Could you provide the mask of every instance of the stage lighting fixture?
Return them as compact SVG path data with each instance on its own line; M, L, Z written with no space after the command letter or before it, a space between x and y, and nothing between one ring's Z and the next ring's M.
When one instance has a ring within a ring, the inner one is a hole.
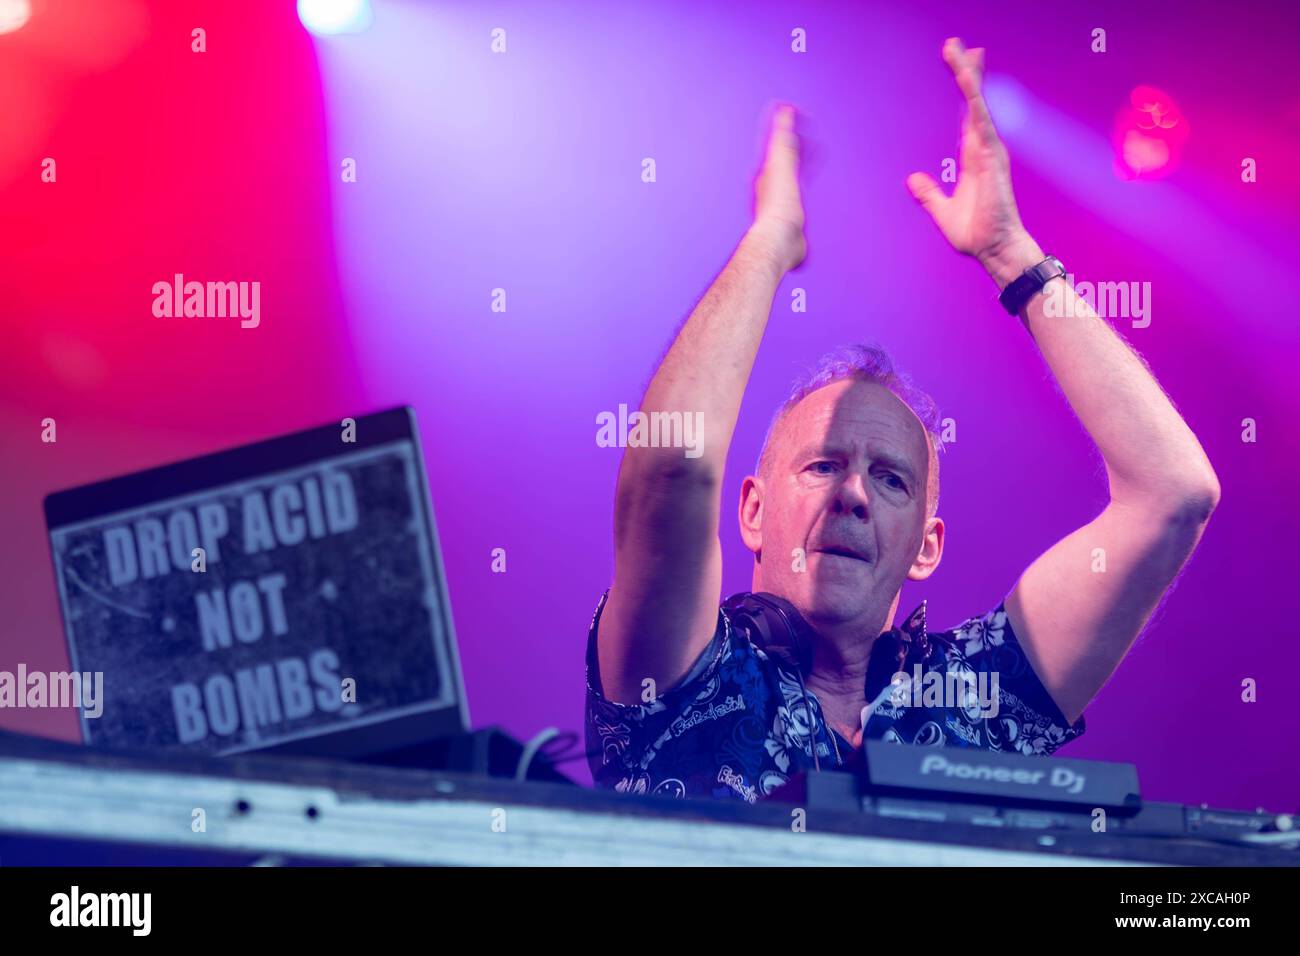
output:
M324 36L364 32L372 23L372 12L369 0L297 0L298 17L306 29L315 35Z
M31 12L30 0L0 0L0 35L16 31L26 24L30 18Z
M1175 171L1179 164L1189 133L1189 124L1171 95L1158 88L1144 85L1135 88L1130 94L1130 102L1117 114L1113 135L1117 156L1117 170L1122 179L1160 179Z

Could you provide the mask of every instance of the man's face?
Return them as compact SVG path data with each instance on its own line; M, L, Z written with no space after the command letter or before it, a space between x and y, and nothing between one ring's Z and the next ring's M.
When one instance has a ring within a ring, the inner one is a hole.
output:
M937 566L942 547L942 520L925 518L929 462L927 434L914 413L886 387L863 380L841 380L810 394L787 413L771 438L765 474L745 480L741 502L741 534L757 558L753 589L767 591L790 600L811 623L829 625L877 619L891 607L905 579L924 580Z

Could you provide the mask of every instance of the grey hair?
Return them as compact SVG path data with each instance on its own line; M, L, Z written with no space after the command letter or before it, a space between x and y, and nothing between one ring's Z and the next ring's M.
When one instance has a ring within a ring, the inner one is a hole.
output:
M933 517L937 512L939 489L939 470L938 453L944 450L939 410L933 398L913 384L908 374L896 368L889 352L875 344L856 344L838 348L826 354L793 385L788 397L776 411L766 432L756 465L756 474L763 474L770 443L779 424L789 411L808 395L835 382L848 379L870 381L885 387L913 411L928 435L929 466L926 493L926 516Z

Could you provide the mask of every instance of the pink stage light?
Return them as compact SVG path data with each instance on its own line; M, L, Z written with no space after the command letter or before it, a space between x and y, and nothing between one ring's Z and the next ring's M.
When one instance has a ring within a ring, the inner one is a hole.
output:
M1169 94L1155 87L1143 85L1135 88L1130 94L1130 102L1117 113L1113 134L1116 151L1116 170L1121 179L1159 179L1169 175L1177 169L1190 131L1189 123L1176 103Z

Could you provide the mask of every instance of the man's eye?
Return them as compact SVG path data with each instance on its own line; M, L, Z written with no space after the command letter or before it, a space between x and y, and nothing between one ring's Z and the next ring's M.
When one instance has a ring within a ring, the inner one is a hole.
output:
M898 476L892 473L886 473L881 477L896 482L896 484L892 486L900 490L906 490L906 483Z
M835 466L833 462L827 461L814 462L810 467L815 473L826 475L833 473Z

